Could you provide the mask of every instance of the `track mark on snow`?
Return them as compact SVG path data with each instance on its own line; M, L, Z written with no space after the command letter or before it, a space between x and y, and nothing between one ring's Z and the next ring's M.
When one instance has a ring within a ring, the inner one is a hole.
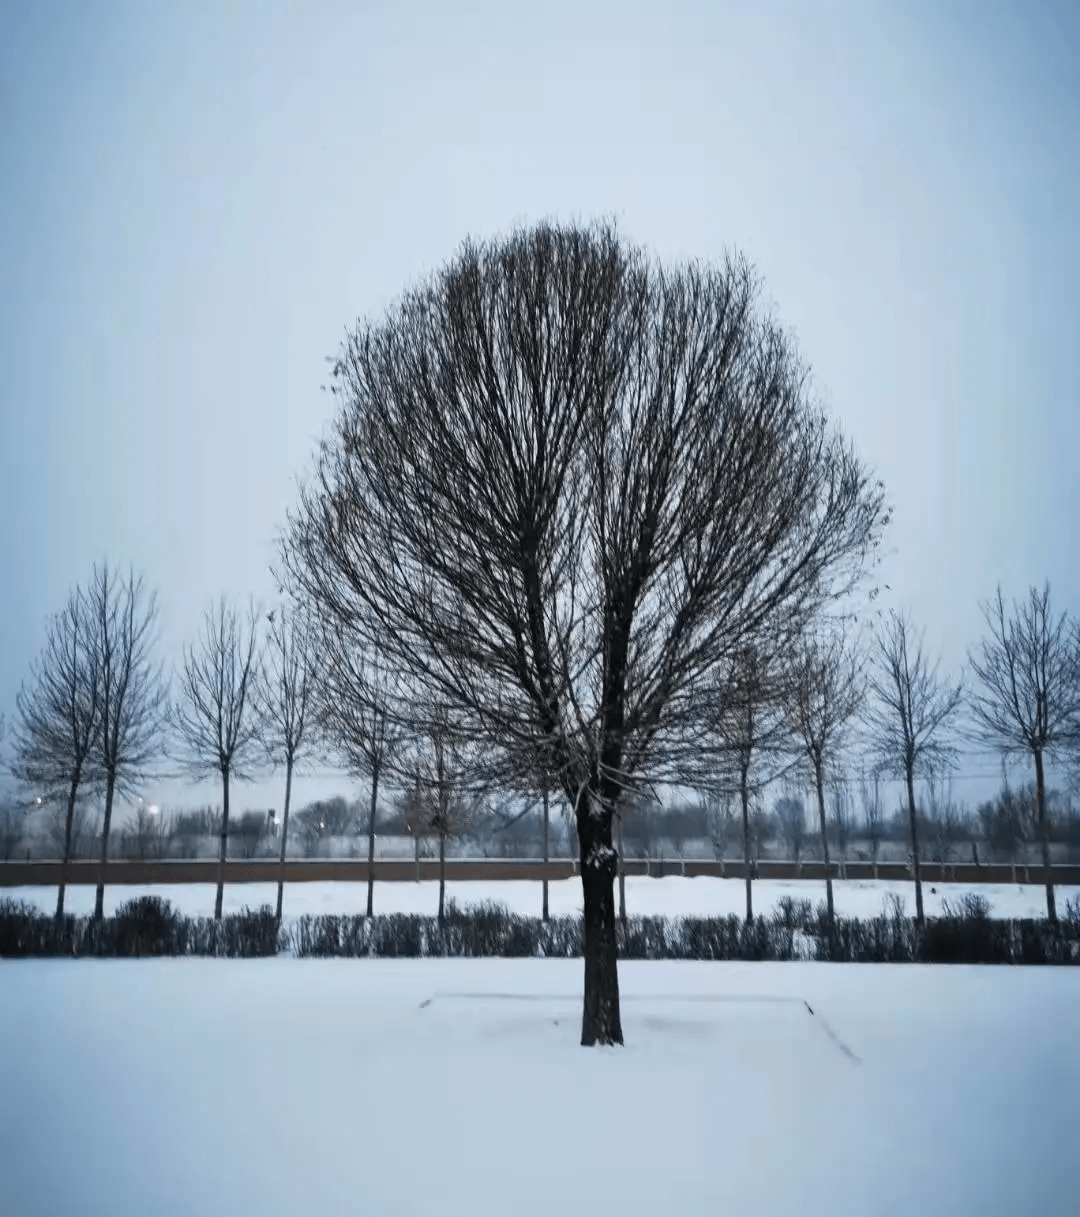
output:
M804 999L803 1004L809 1013L821 1026L826 1035L845 1056L855 1064L861 1064L861 1059L837 1034L821 1014L816 1014L809 1002Z

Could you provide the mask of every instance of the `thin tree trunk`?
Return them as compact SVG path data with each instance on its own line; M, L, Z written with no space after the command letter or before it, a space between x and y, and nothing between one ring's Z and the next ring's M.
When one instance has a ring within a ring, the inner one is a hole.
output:
M65 825L64 845L56 911L55 916L57 921L62 920L64 912L65 889L68 863L70 859L74 812L79 779L75 776L70 786Z
M587 788L582 790L576 811L584 910L584 1001L581 1042L583 1046L623 1044L618 981L614 888L616 855L612 845L612 829L610 813L600 818L592 816L590 794Z
M908 764L906 768L906 781L909 804L909 813L914 877L916 896L916 914L917 922L921 927L925 922L922 886L921 868L914 787L913 765Z
M822 764L818 761L815 765L815 779L826 880L827 910L829 925L833 925L835 919L834 896L830 864L830 855L827 832L827 826L823 782Z
M415 860L415 881L419 883L420 879L420 839L418 835L414 838Z
M284 876L287 854L287 837L291 797L291 788L293 765L293 758L290 754L286 759L286 783L284 801L282 825L282 835L280 851L280 870L278 886L276 910L276 920L280 923L282 917Z
M95 905L95 920L100 922L103 918L104 880L104 873L108 858L108 849L115 788L115 772L110 772L107 777L104 816L100 859L101 863L101 871L97 885Z
M746 921L749 925L753 921L751 835L750 830L748 776L747 770L744 766L741 773L740 789L743 825L745 872L746 904Z
M440 832L439 837L439 889L438 922L441 926L444 922L445 880L445 854L446 838L445 833Z
M368 837L368 888L367 893L366 916L370 918L373 914L374 864L376 829L377 800L379 781L379 764L372 765L371 796L369 814Z
M549 860L549 796L546 789L543 794L543 849L544 875L542 887L542 920L546 923L549 919L549 893L547 873L547 867Z
M1034 755L1036 774L1036 795L1046 890L1048 920L1052 923L1057 923L1056 903L1054 888L1052 880L1049 829L1047 814L1043 757L1041 750L1036 750Z
M229 772L227 768L223 773L223 815L220 841L219 868L219 876L216 895L215 908L215 920L220 921L222 917L224 876L224 866L226 861L229 814Z

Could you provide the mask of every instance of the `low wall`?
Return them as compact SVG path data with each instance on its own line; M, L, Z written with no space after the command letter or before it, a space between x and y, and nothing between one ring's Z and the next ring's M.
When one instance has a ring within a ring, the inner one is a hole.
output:
M215 884L222 878L226 884L285 882L367 882L368 862L360 860L289 860L283 865L273 860L175 861L118 859L107 862L80 860L67 863L40 860L0 862L0 888L58 885L63 871L68 885L95 885L103 878L106 885ZM578 873L578 862L564 859L545 862L537 860L452 859L444 864L447 881L561 880ZM922 863L922 879L929 884L1045 884L1044 867L1035 865ZM745 879L746 866L742 861L626 859L622 873L631 876L673 876ZM853 862L829 866L834 879L911 881L913 875L908 864ZM373 864L376 882L432 880L439 878L438 860L381 860ZM824 881L826 868L820 860L798 863L769 860L757 863L753 874L760 879ZM1080 865L1055 865L1049 869L1055 886L1080 886Z

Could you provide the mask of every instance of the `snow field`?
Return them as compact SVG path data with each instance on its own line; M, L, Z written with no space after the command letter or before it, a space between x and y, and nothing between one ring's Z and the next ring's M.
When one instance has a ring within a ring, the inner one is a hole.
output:
M745 882L739 879L626 877L626 903L628 915L713 916L745 913ZM923 885L926 915L939 915L944 901L957 905L968 892L980 894L990 901L992 918L1045 917L1045 888L1037 885ZM285 884L282 915L287 919L307 913L355 914L366 911L366 883L314 882ZM464 907L490 901L504 904L513 912L539 917L542 897L539 881L447 882L447 898ZM909 916L916 910L912 883L842 880L833 884L838 914L866 918L881 915L888 893L902 897ZM209 916L213 913L215 889L212 885L155 885L106 887L105 910L108 915L126 901L142 895L161 895L184 914ZM375 887L375 913L413 913L435 915L438 905L438 882L378 882ZM825 900L825 885L819 881L758 880L753 883L754 914L771 915L783 896L811 900L814 906ZM226 913L276 903L276 883L226 885L223 904ZM580 914L583 903L580 878L549 882L549 908L552 916ZM28 901L49 912L55 910L56 888L47 887L0 888L0 896ZM67 912L83 915L93 911L96 890L91 886L69 886L64 900ZM1069 899L1080 899L1079 888L1057 887L1056 892L1059 915Z
M274 960L0 961L0 1212L7 1217L231 1217L235 1215L343 1217L483 1217L618 1214L623 1217L736 1213L741 1217L1014 1216L1075 1217L1080 1187L1075 1135L1080 1123L1080 973L1072 969L878 967L874 965L623 963L620 969L626 1049L580 1049L581 961L436 960L292 961Z

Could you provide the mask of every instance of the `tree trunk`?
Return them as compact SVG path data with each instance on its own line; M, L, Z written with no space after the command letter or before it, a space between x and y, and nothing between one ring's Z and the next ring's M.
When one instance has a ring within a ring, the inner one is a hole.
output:
M415 881L419 883L420 879L420 839L418 835L414 839L415 861Z
M1047 814L1043 757L1041 750L1036 750L1034 754L1036 774L1036 787L1037 809L1040 833L1046 890L1048 920L1052 923L1057 923L1056 903L1054 888L1052 880L1049 829Z
M282 834L280 852L280 870L277 894L276 919L280 924L283 908L283 897L284 875L287 853L287 837L291 797L291 786L293 766L293 759L291 755L286 758L286 782L282 823Z
M625 874L623 862L624 853L623 826L622 816L618 815L618 855L617 860L619 895L619 918L625 931L627 922L625 895Z
M223 815L220 841L219 868L219 876L216 895L215 908L215 920L220 921L222 917L224 877L224 866L226 861L229 815L229 772L226 768L223 772Z
M917 922L920 926L925 923L918 835L916 807L914 795L914 785L913 766L909 763L906 767L906 781L909 804L909 813L914 877L916 896L916 914Z
M371 796L369 814L368 837L368 888L367 893L366 916L370 918L373 914L374 862L376 831L376 822L377 800L379 781L379 764L372 765Z
M749 815L749 806L748 773L744 766L741 775L740 789L743 825L744 845L746 901L746 921L748 925L753 922L751 837Z
M107 780L101 850L101 872L97 886L94 919L99 922L103 919L104 879L104 870L107 863L112 810L115 790L115 771L110 771L107 776Z
M586 787L581 793L576 811L584 910L584 1000L581 1042L583 1046L623 1044L618 982L614 889L616 854L612 846L612 825L609 811L593 816L590 793Z
M78 776L73 778L70 788L65 824L65 833L62 862L55 917L58 922L63 919L67 865L70 859L75 804L79 780Z
M546 923L549 919L549 893L547 873L547 867L549 860L549 796L546 789L543 794L543 849L544 875L542 889L542 920Z
M818 760L815 764L815 779L826 879L827 913L830 926L835 923L834 895L830 865L830 859L823 782L822 763Z
M439 887L438 922L441 926L444 922L445 902L445 873L446 835L440 831L439 838Z

